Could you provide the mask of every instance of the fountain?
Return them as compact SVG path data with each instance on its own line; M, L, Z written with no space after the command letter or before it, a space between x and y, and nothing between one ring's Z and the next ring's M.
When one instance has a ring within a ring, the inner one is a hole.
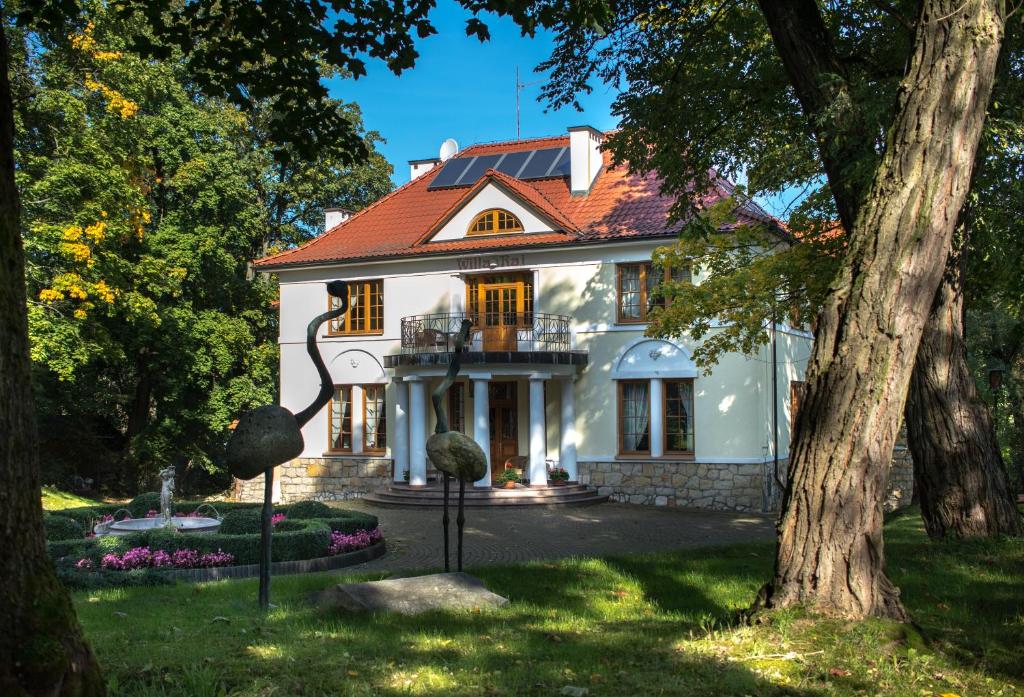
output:
M176 516L173 514L172 495L174 484L175 468L171 466L160 472L162 482L160 498L160 516L155 518L127 519L109 523L109 534L120 536L162 527L173 528L182 533L213 533L219 530L221 523L219 517ZM208 504L204 504L195 510L209 507L216 514L216 510Z

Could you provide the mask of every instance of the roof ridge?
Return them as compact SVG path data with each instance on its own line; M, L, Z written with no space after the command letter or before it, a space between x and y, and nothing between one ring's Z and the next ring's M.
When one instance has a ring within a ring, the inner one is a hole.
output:
M333 232L348 224L397 195L401 192L424 180L432 171L428 171L391 191L339 223L313 239L301 245L258 260L261 263L266 263L310 247L332 235ZM442 168L434 168L434 176Z
M538 137L513 140L508 140L490 141L474 143L458 153L455 157L461 157L472 153L473 149L501 146L513 146L521 144L526 144L537 141L563 139L568 139L568 134L560 135L542 136Z

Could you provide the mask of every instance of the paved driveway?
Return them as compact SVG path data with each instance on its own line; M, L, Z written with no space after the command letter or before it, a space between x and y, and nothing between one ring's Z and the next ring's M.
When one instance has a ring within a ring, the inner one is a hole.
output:
M658 508L612 503L606 503L588 507L512 508L467 509L463 560L467 567L534 560L549 560L575 556L598 556L661 551L755 540L771 540L774 534L772 515L766 515ZM388 545L388 552L384 557L344 571L405 571L443 566L441 510L377 507L362 501L347 501L336 505L377 514ZM454 506L451 512L452 562L454 566L456 531Z

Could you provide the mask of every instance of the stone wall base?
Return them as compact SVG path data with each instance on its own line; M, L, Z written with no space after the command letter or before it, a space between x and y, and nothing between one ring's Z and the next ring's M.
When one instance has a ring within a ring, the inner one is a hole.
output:
M392 481L392 462L391 458L356 456L351 457L300 458L277 467L274 478L279 482L280 496L276 503L287 504L302 500L334 501L359 498ZM236 480L235 496L237 500L258 502L263 500L263 474L247 481Z
M772 471L774 463L703 463L690 461L660 460L597 462L581 460L578 465L580 483L595 487L600 495L608 495L613 501L643 505L666 506L721 510L771 512L780 509L782 489ZM909 449L898 445L894 451L884 509L888 512L910 505L913 489L913 468ZM778 477L784 484L788 461L780 459Z

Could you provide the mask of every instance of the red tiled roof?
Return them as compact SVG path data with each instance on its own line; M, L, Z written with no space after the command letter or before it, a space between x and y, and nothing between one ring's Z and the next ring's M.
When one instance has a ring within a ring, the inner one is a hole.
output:
M530 205L559 228L550 233L535 234L485 235L445 242L431 242L426 238L480 189L479 184L469 187L427 189L442 167L438 167L402 186L305 245L257 260L256 266L266 268L374 258L393 258L436 253L565 244L583 240L622 239L675 234L676 228L667 228L668 212L674 200L660 194L658 179L653 175L641 176L629 174L624 167L610 169L610 155L604 153L604 167L587 196L571 196L568 177L521 181L490 169L482 177L502 186ZM568 146L567 136L469 146L458 157ZM704 198L709 203L729 194L732 187L726 183Z

